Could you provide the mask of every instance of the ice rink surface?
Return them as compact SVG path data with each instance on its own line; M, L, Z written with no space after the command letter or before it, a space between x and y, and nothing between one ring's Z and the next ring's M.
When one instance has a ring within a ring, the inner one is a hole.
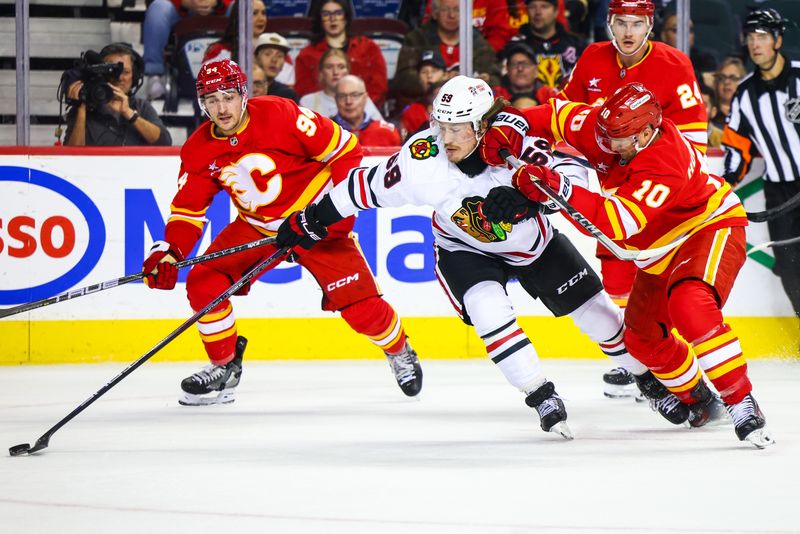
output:
M643 532L800 532L800 361L751 361L751 379L777 444L762 451L737 440L730 425L692 430L672 426L644 405L602 397L600 375L609 367L607 361L544 360L544 367L566 401L574 442L540 431L537 416L488 360L424 361L424 387L420 400L404 398L384 361L246 362L236 402L227 406L183 407L176 403L180 379L200 368L195 364L147 363L53 436L48 448L32 456L0 457L0 532L5 533L321 533L414 533ZM4 367L0 401L0 444L4 448L36 439L125 367L118 363L98 365Z

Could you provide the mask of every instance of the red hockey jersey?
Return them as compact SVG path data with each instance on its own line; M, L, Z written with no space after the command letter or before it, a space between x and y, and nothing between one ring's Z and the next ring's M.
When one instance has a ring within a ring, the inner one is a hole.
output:
M708 118L692 65L688 57L677 49L660 42L649 42L649 49L641 61L628 68L623 67L616 50L611 42L597 42L586 48L573 70L569 81L559 96L567 100L599 106L625 84L638 81L655 94L662 108L663 116L674 122L682 134L704 154L707 147L707 126Z
M722 178L708 173L703 155L683 137L671 120L663 119L660 137L640 152L626 164L621 164L619 156L606 153L599 147L595 138L595 127L600 107L554 99L547 103L524 111L531 125L528 135L544 137L552 142L565 142L583 154L596 171L604 194L600 195L575 186L569 202L590 220L604 233L627 248L639 250L664 246L693 234L701 229L748 225L745 210L729 185ZM680 245L659 257L636 262L639 267L652 274L659 274L665 270Z
M336 183L344 179L350 169L360 164L362 152L356 138L329 119L283 98L266 96L250 100L247 105L248 116L237 132L229 137L216 136L212 122L207 121L192 134L181 149L181 166L178 182L178 192L173 200L164 238L186 256L201 236L207 210L217 192L224 190L230 195L242 218L263 233L273 236L284 217L318 199Z

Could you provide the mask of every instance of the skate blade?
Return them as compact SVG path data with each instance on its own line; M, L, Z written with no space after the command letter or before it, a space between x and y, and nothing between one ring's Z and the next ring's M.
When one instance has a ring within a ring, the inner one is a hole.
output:
M183 397L178 400L178 404L185 406L205 406L219 404L228 404L234 402L235 398L235 390L231 389L227 389L219 392L214 392L204 395L196 395L185 392L183 392Z
M571 430L564 421L562 421L557 423L550 428L549 432L553 432L558 434L562 436L565 440L571 440L575 438Z
M775 441L772 437L770 432L766 428L762 428L753 431L745 437L745 440L749 442L757 448L762 449L775 444Z

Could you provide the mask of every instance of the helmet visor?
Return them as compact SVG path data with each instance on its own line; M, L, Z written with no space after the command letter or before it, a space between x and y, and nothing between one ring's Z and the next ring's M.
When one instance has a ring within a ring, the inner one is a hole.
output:
M627 152L638 143L638 136L634 135L617 138L609 136L602 127L595 128L595 138L598 145L604 152L614 155Z
M431 126L438 137L442 140L443 144L448 145L468 143L472 141L476 140L476 133L471 122L463 122L457 123L441 122L431 118Z

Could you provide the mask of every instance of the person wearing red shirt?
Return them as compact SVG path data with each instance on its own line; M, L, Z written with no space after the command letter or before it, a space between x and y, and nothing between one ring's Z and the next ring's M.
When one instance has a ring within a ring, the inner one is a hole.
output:
M563 142L582 153L596 170L603 193L591 192L551 169L536 165L524 165L515 176L515 185L530 201L551 203L536 183L546 184L612 240L627 250L643 250L672 245L670 249L651 258L635 260L636 276L625 313L624 344L632 355L651 370L654 376L688 407L690 425L699 426L718 417L717 400L704 383L703 374L713 383L734 423L736 436L762 449L774 443L753 393L739 339L721 312L746 257L745 229L748 220L742 204L725 179L709 173L702 153L686 139L673 121L663 117L656 95L638 83L624 85L600 107L557 99L523 112L530 126L526 135L545 138L552 143ZM505 164L497 148L508 148L518 155L521 151L521 137L509 144L507 136L490 133L483 152L492 164ZM656 406L662 399L645 386L642 391ZM682 340L672 333L673 328L682 336Z
M311 13L313 38L311 43L300 51L295 61L295 91L301 96L320 90L318 79L318 66L323 53L330 48L337 48L345 51L348 58L351 72L364 80L370 97L379 109L384 103L388 87L386 63L379 46L366 36L350 36L349 31L353 16L352 9L348 0L330 0L313 4Z
M651 41L648 37L651 33L655 8L652 0L611 0L606 23L612 35L611 41L593 43L584 50L560 96L565 99L599 106L622 86L631 82L640 82L656 95L662 107L664 116L674 122L681 133L704 154L706 150L708 118L691 61L684 53L663 43ZM607 291L621 307L625 306L637 272L630 263L619 261L602 246L597 247L597 256L600 260L603 283ZM634 393L633 377L619 369L615 369L603 375L605 393L612 397L626 397Z
M225 190L238 210L238 217L213 239L207 253L277 234L279 226L292 213L318 199L335 184L345 179L348 172L359 165L363 155L357 138L330 120L285 98L264 96L248 101L246 76L231 59L203 64L197 80L198 98L201 109L210 118L193 133L182 148L177 192L171 204L163 241L155 242L142 268L149 288L174 289L178 276L174 263L188 256L201 236L206 221L205 214L217 193ZM313 275L323 292L322 306L325 311L339 311L344 321L385 352L400 387L406 395L413 396L421 390L422 376L418 359L408 343L400 319L390 305L382 299L371 272L352 234L353 218L344 219L337 227L317 229L316 235L329 237L313 249L305 242L293 243L292 257ZM242 371L242 358L247 339L239 335L231 303L227 299L198 321L199 332L211 364L182 381L183 405L200 405L231 402ZM199 311L255 265L276 252L275 245L254 248L192 267L185 284L191 309ZM342 285L334 283L346 278L349 283ZM292 220L292 224L306 224L301 220Z
M421 100L411 103L404 108L401 114L401 135L404 139L411 134L428 127L431 107L436 91L447 79L447 72L445 63L439 52L435 50L427 50L422 53L418 66L418 76L423 89L423 96Z
M346 75L337 82L335 97L338 112L332 120L357 137L362 146L399 146L403 143L400 134L392 124L382 120L374 120L366 114L365 109L368 98L363 80L354 75Z

